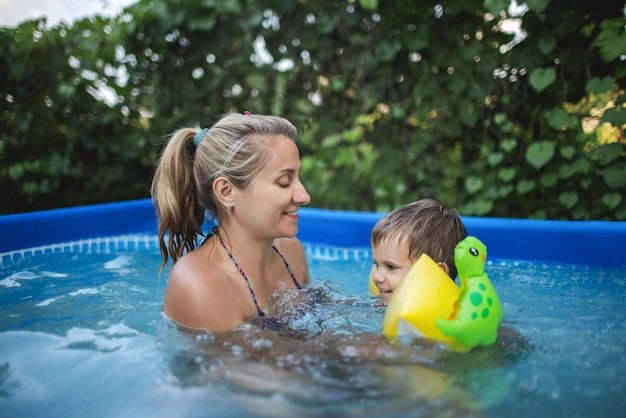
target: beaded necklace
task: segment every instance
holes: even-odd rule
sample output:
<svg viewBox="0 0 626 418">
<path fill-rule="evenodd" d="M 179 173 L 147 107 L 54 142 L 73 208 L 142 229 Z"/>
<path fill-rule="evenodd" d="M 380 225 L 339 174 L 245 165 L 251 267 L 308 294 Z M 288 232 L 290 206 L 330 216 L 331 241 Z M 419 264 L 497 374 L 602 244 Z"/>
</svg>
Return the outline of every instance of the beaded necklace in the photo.
<svg viewBox="0 0 626 418">
<path fill-rule="evenodd" d="M 229 251 L 216 228 L 215 228 L 214 232 L 217 236 L 220 243 L 222 247 L 232 262 L 238 270 L 244 279 L 246 283 L 251 294 L 252 298 L 260 318 L 266 315 L 260 307 L 257 301 L 257 299 L 251 284 L 247 276 L 243 270 L 239 265 L 234 257 L 230 251 Z M 273 250 L 279 255 L 286 267 L 297 289 L 302 289 L 295 277 L 290 267 L 285 259 L 275 246 L 272 246 Z"/>
</svg>

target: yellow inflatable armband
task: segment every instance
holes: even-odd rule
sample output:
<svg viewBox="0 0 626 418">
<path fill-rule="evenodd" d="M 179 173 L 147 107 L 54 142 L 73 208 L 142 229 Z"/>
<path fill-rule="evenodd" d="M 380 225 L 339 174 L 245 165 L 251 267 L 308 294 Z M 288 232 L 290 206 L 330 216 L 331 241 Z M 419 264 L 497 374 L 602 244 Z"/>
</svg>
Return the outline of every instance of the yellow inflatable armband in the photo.
<svg viewBox="0 0 626 418">
<path fill-rule="evenodd" d="M 411 268 L 391 297 L 384 319 L 383 332 L 387 337 L 395 337 L 401 335 L 412 334 L 454 345 L 458 345 L 458 341 L 452 337 L 445 336 L 436 325 L 436 320 L 440 318 L 449 318 L 454 310 L 454 304 L 459 299 L 460 290 L 451 278 L 426 254 L 422 254 Z M 372 282 L 370 278 L 370 292 L 371 290 Z"/>
</svg>

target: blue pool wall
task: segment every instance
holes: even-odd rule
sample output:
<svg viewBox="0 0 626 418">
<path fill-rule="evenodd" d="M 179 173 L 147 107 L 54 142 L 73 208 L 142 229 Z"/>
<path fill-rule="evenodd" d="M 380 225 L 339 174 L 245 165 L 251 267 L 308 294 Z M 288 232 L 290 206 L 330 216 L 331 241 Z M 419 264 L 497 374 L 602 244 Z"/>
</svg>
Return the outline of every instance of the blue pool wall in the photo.
<svg viewBox="0 0 626 418">
<path fill-rule="evenodd" d="M 479 237 L 487 246 L 489 259 L 498 259 L 560 263 L 599 266 L 626 266 L 626 222 L 530 220 L 523 219 L 476 217 L 462 217 L 469 234 Z M 0 254 L 49 245 L 85 239 L 131 234 L 156 234 L 157 222 L 154 208 L 150 198 L 130 201 L 73 207 L 0 216 Z M 347 211 L 310 208 L 301 208 L 298 237 L 306 243 L 331 247 L 369 249 L 369 240 L 371 229 L 384 213 Z"/>
</svg>

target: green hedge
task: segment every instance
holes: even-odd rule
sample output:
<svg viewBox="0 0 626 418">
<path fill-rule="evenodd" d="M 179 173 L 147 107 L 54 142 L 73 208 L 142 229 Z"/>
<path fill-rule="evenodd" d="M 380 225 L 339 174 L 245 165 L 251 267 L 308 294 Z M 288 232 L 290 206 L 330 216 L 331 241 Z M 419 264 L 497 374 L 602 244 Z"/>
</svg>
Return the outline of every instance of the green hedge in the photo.
<svg viewBox="0 0 626 418">
<path fill-rule="evenodd" d="M 210 125 L 216 115 L 228 111 L 281 114 L 299 127 L 303 181 L 311 194 L 313 207 L 385 211 L 421 197 L 435 197 L 469 215 L 561 219 L 626 220 L 626 165 L 624 84 L 626 43 L 624 11 L 568 0 L 537 0 L 525 2 L 529 8 L 520 16 L 506 15 L 508 1 L 494 0 L 422 1 L 267 1 L 239 0 L 217 1 L 186 0 L 140 1 L 115 18 L 99 18 L 48 28 L 43 20 L 26 21 L 17 27 L 0 29 L 0 61 L 5 74 L 1 80 L 0 185 L 4 193 L 0 214 L 146 197 L 156 158 L 168 133 L 188 123 Z M 520 42 L 501 28 L 503 19 L 518 18 L 526 36 Z"/>
</svg>

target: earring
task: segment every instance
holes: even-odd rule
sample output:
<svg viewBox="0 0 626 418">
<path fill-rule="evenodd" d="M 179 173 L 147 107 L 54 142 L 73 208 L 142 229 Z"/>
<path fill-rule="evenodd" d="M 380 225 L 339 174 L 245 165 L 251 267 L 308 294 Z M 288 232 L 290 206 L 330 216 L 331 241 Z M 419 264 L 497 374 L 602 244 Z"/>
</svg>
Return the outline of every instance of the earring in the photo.
<svg viewBox="0 0 626 418">
<path fill-rule="evenodd" d="M 230 204 L 226 206 L 226 211 L 228 214 L 232 214 L 233 209 L 233 205 L 231 204 Z"/>
</svg>

